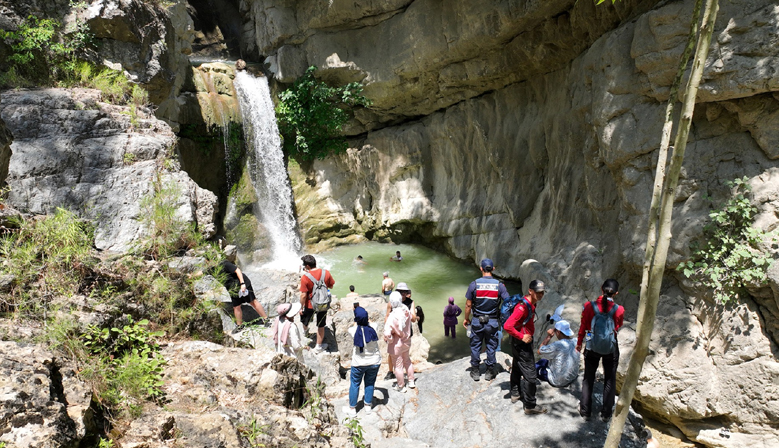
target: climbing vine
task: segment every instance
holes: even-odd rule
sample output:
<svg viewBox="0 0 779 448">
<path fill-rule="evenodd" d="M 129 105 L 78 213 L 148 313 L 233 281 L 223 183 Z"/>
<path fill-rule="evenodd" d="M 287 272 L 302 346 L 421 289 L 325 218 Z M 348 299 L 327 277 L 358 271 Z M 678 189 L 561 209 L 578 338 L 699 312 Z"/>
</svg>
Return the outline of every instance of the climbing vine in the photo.
<svg viewBox="0 0 779 448">
<path fill-rule="evenodd" d="M 286 154 L 295 155 L 304 160 L 321 159 L 331 154 L 343 153 L 348 145 L 342 134 L 343 127 L 352 116 L 352 108 L 359 106 L 369 106 L 372 102 L 363 96 L 361 83 L 353 82 L 340 87 L 333 87 L 315 78 L 314 74 L 317 68 L 313 66 L 308 68 L 304 75 L 295 81 L 291 87 L 280 94 L 276 112 L 280 132 L 284 140 L 283 147 Z"/>
<path fill-rule="evenodd" d="M 687 277 L 699 282 L 713 291 L 715 299 L 722 304 L 745 294 L 745 286 L 753 284 L 765 284 L 767 277 L 767 271 L 773 261 L 766 252 L 760 250 L 760 244 L 771 235 L 752 226 L 759 209 L 751 203 L 747 195 L 751 189 L 747 182 L 749 178 L 745 177 L 727 183 L 736 193 L 721 206 L 709 214 L 711 221 L 705 227 L 702 241 L 695 242 L 692 247 L 693 251 L 692 259 L 679 265 L 678 269 Z"/>
</svg>

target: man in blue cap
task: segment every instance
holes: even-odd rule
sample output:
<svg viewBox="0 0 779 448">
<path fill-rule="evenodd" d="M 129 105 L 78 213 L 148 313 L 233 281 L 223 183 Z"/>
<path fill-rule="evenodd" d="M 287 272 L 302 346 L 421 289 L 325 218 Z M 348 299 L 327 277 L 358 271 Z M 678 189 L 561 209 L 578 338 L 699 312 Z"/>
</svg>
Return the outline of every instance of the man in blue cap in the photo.
<svg viewBox="0 0 779 448">
<path fill-rule="evenodd" d="M 471 282 L 465 295 L 466 299 L 463 326 L 467 328 L 471 326 L 470 346 L 471 350 L 471 377 L 475 382 L 480 380 L 480 354 L 482 346 L 486 344 L 486 351 L 487 355 L 485 380 L 490 381 L 497 375 L 496 366 L 496 351 L 500 343 L 499 319 L 501 300 L 509 300 L 509 295 L 504 284 L 493 277 L 494 264 L 491 259 L 486 258 L 481 261 L 480 268 L 483 277 Z M 471 313 L 473 313 L 473 323 L 471 319 Z"/>
</svg>

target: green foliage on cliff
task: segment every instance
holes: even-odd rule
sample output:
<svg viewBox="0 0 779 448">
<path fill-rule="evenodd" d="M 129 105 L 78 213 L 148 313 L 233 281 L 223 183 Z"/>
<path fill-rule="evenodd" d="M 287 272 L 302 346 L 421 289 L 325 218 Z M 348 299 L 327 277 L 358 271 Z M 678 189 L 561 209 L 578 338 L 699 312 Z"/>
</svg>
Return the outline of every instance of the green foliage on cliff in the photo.
<svg viewBox="0 0 779 448">
<path fill-rule="evenodd" d="M 6 76 L 2 81 L 16 80 L 34 85 L 47 85 L 66 78 L 74 71 L 78 53 L 84 50 L 91 41 L 91 36 L 85 23 L 79 21 L 69 29 L 64 29 L 58 21 L 48 18 L 39 18 L 31 15 L 20 23 L 15 31 L 6 31 L 0 30 L 0 38 L 10 46 L 12 53 L 8 58 L 12 72 L 11 76 Z"/>
<path fill-rule="evenodd" d="M 727 200 L 721 207 L 714 210 L 709 214 L 711 221 L 705 228 L 702 241 L 694 244 L 692 260 L 679 264 L 678 269 L 687 277 L 699 282 L 713 291 L 715 299 L 722 304 L 746 294 L 746 286 L 765 284 L 767 277 L 766 273 L 773 261 L 760 247 L 761 243 L 770 238 L 769 234 L 752 226 L 759 209 L 751 203 L 747 195 L 750 190 L 747 177 L 727 183 L 735 192 L 734 196 Z"/>
<path fill-rule="evenodd" d="M 137 107 L 143 106 L 149 103 L 148 93 L 139 86 L 131 83 L 122 72 L 104 67 L 100 67 L 84 59 L 92 41 L 92 36 L 85 22 L 79 20 L 67 29 L 54 19 L 30 16 L 21 22 L 15 31 L 0 31 L 0 39 L 10 46 L 12 52 L 8 59 L 9 66 L 6 72 L 0 74 L 0 87 L 24 87 L 49 86 L 94 88 L 101 91 L 104 101 L 115 104 L 127 104 L 131 106 L 130 116 L 137 116 Z"/>
<path fill-rule="evenodd" d="M 372 102 L 363 96 L 361 83 L 353 82 L 341 87 L 332 87 L 314 77 L 317 68 L 313 66 L 308 68 L 305 74 L 294 82 L 292 86 L 280 94 L 276 112 L 280 132 L 284 140 L 283 145 L 285 153 L 299 157 L 303 160 L 321 159 L 329 155 L 344 152 L 347 147 L 346 141 L 341 134 L 344 126 L 352 116 L 352 108 L 359 106 L 369 106 Z"/>
<path fill-rule="evenodd" d="M 92 255 L 93 229 L 92 225 L 79 219 L 71 212 L 61 208 L 56 211 L 55 215 L 39 219 L 32 219 L 22 222 L 18 231 L 0 239 L 0 273 L 12 276 L 14 280 L 8 293 L 0 295 L 0 312 L 13 312 L 20 309 L 24 310 L 41 305 L 31 299 L 34 294 L 49 297 L 53 295 L 67 295 L 77 293 L 83 281 L 97 261 Z M 31 291 L 29 286 L 35 284 L 35 289 Z"/>
</svg>

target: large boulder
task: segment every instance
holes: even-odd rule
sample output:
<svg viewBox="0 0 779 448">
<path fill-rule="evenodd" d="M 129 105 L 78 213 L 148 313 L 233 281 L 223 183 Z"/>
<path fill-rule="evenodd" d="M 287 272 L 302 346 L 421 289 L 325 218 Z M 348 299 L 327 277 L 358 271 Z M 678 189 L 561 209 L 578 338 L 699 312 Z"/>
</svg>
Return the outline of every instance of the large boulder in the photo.
<svg viewBox="0 0 779 448">
<path fill-rule="evenodd" d="M 28 91 L 11 91 L 4 93 L 0 114 L 16 137 L 12 147 L 14 154 L 11 158 L 8 180 L 11 190 L 8 202 L 21 210 L 42 214 L 52 213 L 60 206 L 96 222 L 95 244 L 100 250 L 127 251 L 149 230 L 143 218 L 150 216 L 149 203 L 155 191 L 164 190 L 167 195 L 164 200 L 175 205 L 175 218 L 182 222 L 195 224 L 203 236 L 210 237 L 216 233 L 217 198 L 213 193 L 197 186 L 185 172 L 179 170 L 175 159 L 176 137 L 165 123 L 152 117 L 141 115 L 133 118 L 126 108 L 99 103 L 99 92 L 85 89 L 45 89 Z"/>
</svg>

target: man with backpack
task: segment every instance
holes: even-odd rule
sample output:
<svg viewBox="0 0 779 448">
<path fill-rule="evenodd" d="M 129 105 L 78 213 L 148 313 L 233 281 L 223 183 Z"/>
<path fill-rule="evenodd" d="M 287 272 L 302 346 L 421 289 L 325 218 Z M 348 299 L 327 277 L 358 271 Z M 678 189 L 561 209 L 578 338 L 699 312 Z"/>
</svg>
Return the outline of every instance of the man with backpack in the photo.
<svg viewBox="0 0 779 448">
<path fill-rule="evenodd" d="M 615 399 L 616 383 L 616 372 L 619 360 L 619 351 L 617 339 L 617 333 L 623 324 L 624 308 L 614 302 L 614 298 L 618 293 L 619 283 L 613 279 L 607 279 L 602 286 L 603 295 L 599 296 L 596 300 L 584 304 L 576 348 L 581 353 L 583 342 L 586 342 L 584 353 L 585 368 L 582 385 L 582 393 L 579 406 L 579 413 L 584 419 L 589 419 L 591 414 L 592 392 L 596 371 L 601 360 L 603 364 L 604 376 L 603 405 L 600 415 L 602 421 L 606 422 L 611 418 Z"/>
<path fill-rule="evenodd" d="M 545 284 L 539 280 L 532 280 L 529 285 L 528 295 L 524 296 L 516 305 L 504 325 L 504 329 L 511 335 L 513 360 L 510 381 L 510 393 L 512 404 L 522 399 L 525 415 L 546 414 L 547 409 L 536 405 L 536 383 L 537 375 L 532 343 L 535 329 L 533 317 L 537 303 L 542 299 L 545 293 Z"/>
<path fill-rule="evenodd" d="M 308 332 L 308 326 L 315 314 L 316 320 L 317 331 L 315 352 L 320 352 L 327 349 L 327 344 L 323 344 L 327 313 L 330 303 L 330 294 L 329 290 L 335 283 L 333 278 L 327 270 L 316 268 L 316 259 L 311 255 L 306 255 L 301 258 L 304 272 L 301 278 L 300 288 L 301 318 L 305 331 Z"/>
<path fill-rule="evenodd" d="M 493 277 L 494 265 L 492 259 L 484 259 L 479 266 L 483 276 L 470 284 L 465 296 L 467 300 L 464 315 L 463 325 L 466 329 L 471 326 L 470 344 L 471 352 L 471 377 L 475 382 L 480 380 L 480 354 L 482 345 L 486 344 L 486 351 L 487 355 L 485 380 L 490 381 L 496 377 L 496 352 L 500 342 L 498 330 L 500 326 L 499 317 L 501 300 L 509 300 L 509 295 L 504 284 Z M 471 324 L 471 311 L 474 319 Z"/>
</svg>

